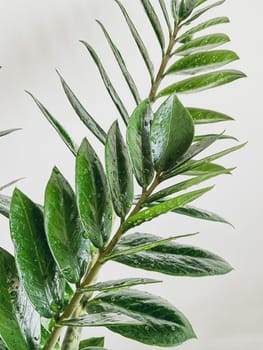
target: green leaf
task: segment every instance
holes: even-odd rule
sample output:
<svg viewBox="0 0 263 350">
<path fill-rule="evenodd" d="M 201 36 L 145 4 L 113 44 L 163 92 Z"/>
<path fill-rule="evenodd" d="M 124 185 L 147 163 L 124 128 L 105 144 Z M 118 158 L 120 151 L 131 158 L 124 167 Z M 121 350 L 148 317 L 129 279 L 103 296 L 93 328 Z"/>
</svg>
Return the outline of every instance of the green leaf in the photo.
<svg viewBox="0 0 263 350">
<path fill-rule="evenodd" d="M 47 119 L 57 132 L 63 141 L 67 146 L 73 154 L 75 156 L 77 152 L 77 147 L 75 143 L 71 138 L 67 132 L 63 127 L 49 112 L 40 101 L 36 98 L 29 92 L 27 92 L 33 99 L 45 117 Z"/>
<path fill-rule="evenodd" d="M 216 222 L 228 224 L 228 225 L 232 226 L 232 224 L 228 221 L 222 217 L 217 214 L 213 213 L 209 211 L 198 208 L 191 206 L 186 206 L 184 207 L 176 209 L 171 211 L 175 213 L 188 216 L 194 218 L 203 220 Z"/>
<path fill-rule="evenodd" d="M 206 188 L 190 192 L 168 200 L 163 203 L 158 204 L 150 208 L 144 210 L 130 217 L 123 225 L 123 233 L 133 227 L 138 226 L 143 223 L 151 220 L 170 211 L 174 209 L 185 205 L 193 201 L 212 189 L 214 187 L 208 187 Z"/>
<path fill-rule="evenodd" d="M 222 166 L 214 163 L 209 163 L 205 162 L 191 170 L 185 172 L 182 174 L 189 176 L 199 176 L 209 174 L 215 172 L 222 171 L 226 169 Z M 189 166 L 192 162 L 193 166 L 197 162 L 194 160 L 187 162 L 190 164 L 188 164 Z"/>
<path fill-rule="evenodd" d="M 115 259 L 114 260 L 120 263 L 133 267 L 150 271 L 153 271 L 173 276 L 196 277 L 200 277 L 225 274 L 231 271 L 232 267 L 224 260 L 218 256 L 205 250 L 191 246 L 178 244 L 173 242 L 170 242 L 146 251 L 131 255 L 122 256 Z M 130 234 L 122 238 L 118 245 L 119 248 L 124 249 L 135 247 L 144 244 L 157 241 L 162 238 L 151 234 L 134 234 Z"/>
<path fill-rule="evenodd" d="M 210 34 L 191 40 L 178 48 L 174 52 L 174 54 L 183 56 L 198 52 L 209 50 L 213 48 L 215 48 L 226 43 L 230 41 L 230 39 L 227 35 L 219 33 L 217 34 Z"/>
<path fill-rule="evenodd" d="M 169 16 L 166 5 L 164 0 L 159 0 L 159 2 L 164 18 L 167 25 L 168 30 L 170 35 L 172 34 L 172 28 Z"/>
<path fill-rule="evenodd" d="M 111 326 L 115 325 L 122 326 L 135 325 L 142 324 L 142 322 L 134 318 L 128 316 L 121 312 L 98 312 L 100 313 L 96 313 L 84 315 L 77 318 L 75 318 L 59 322 L 59 325 L 63 326 L 82 327 L 92 327 L 107 326 Z"/>
<path fill-rule="evenodd" d="M 87 339 L 81 341 L 79 346 L 79 350 L 82 350 L 87 347 L 103 347 L 104 345 L 104 337 L 95 337 Z"/>
<path fill-rule="evenodd" d="M 125 124 L 127 124 L 129 117 L 128 113 L 123 103 L 113 85 L 102 63 L 94 49 L 87 42 L 83 41 L 81 41 L 81 42 L 88 50 L 98 69 L 105 86 L 112 100 L 120 114 Z"/>
<path fill-rule="evenodd" d="M 189 322 L 184 315 L 167 301 L 151 294 L 141 291 L 133 289 L 124 289 L 126 290 L 108 292 L 97 296 L 94 300 L 89 303 L 87 311 L 94 312 L 106 311 L 110 310 L 116 312 L 120 311 L 128 316 L 136 319 L 143 323 L 140 325 L 133 325 L 124 327 L 118 326 L 114 326 L 108 327 L 110 330 L 123 336 L 150 345 L 168 347 L 172 347 L 180 344 L 187 340 L 195 337 L 194 332 Z"/>
<path fill-rule="evenodd" d="M 190 75 L 202 72 L 208 70 L 212 69 L 216 69 L 229 63 L 239 59 L 238 55 L 232 51 L 228 50 L 215 50 L 211 51 L 192 54 L 182 58 L 178 60 L 167 70 L 166 74 L 190 74 Z"/>
<path fill-rule="evenodd" d="M 85 288 L 81 288 L 80 291 L 85 292 L 93 292 L 98 291 L 103 292 L 115 290 L 118 290 L 132 287 L 132 286 L 149 284 L 158 283 L 162 282 L 161 281 L 145 278 L 127 278 L 125 279 L 115 280 L 111 280 L 109 281 L 96 283 L 95 285 L 92 285 Z"/>
<path fill-rule="evenodd" d="M 150 132 L 150 128 L 153 117 L 153 113 L 149 102 L 150 101 L 146 100 L 139 104 L 131 116 L 128 123 L 127 132 L 127 141 L 129 152 L 131 159 L 135 176 L 138 183 L 144 189 L 152 182 L 154 174 L 154 170 L 151 155 Z"/>
<path fill-rule="evenodd" d="M 153 64 L 150 59 L 149 54 L 134 24 L 128 14 L 125 8 L 121 3 L 119 0 L 114 0 L 118 5 L 120 8 L 127 23 L 131 33 L 134 39 L 142 57 L 144 61 L 151 78 L 152 83 L 154 80 L 154 71 Z"/>
<path fill-rule="evenodd" d="M 187 150 L 192 142 L 194 134 L 194 125 L 191 116 L 187 110 L 182 104 L 175 94 L 174 94 L 165 101 L 159 108 L 155 114 L 151 127 L 152 156 L 155 168 L 157 172 L 166 171 L 173 167 L 179 157 L 180 158 Z"/>
<path fill-rule="evenodd" d="M 101 347 L 93 346 L 88 346 L 90 347 L 80 348 L 78 349 L 87 350 L 108 350 L 106 349 Z"/>
<path fill-rule="evenodd" d="M 46 189 L 45 195 L 44 216 L 45 228 L 50 249 L 57 264 L 63 276 L 71 283 L 75 283 L 79 282 L 86 270 L 89 259 L 89 241 L 84 236 L 84 230 L 79 217 L 75 195 L 70 185 L 57 168 L 54 168 Z"/>
<path fill-rule="evenodd" d="M 166 96 L 175 93 L 189 93 L 202 91 L 208 89 L 217 87 L 234 81 L 238 79 L 246 77 L 246 76 L 243 72 L 235 70 L 219 70 L 221 71 L 212 72 L 204 74 L 194 77 L 183 80 L 169 86 L 163 90 L 158 94 L 158 97 Z"/>
<path fill-rule="evenodd" d="M 76 163 L 76 190 L 77 200 L 80 216 L 88 237 L 97 248 L 102 248 L 108 240 L 111 231 L 112 221 L 112 207 L 110 201 L 110 196 L 106 178 L 102 165 L 95 151 L 86 139 L 84 139 L 77 154 Z"/>
<path fill-rule="evenodd" d="M 2 339 L 2 345 L 0 344 L 0 349 L 19 350 L 37 350 L 40 334 L 40 317 L 33 308 L 27 297 L 19 279 L 14 257 L 0 247 L 0 335 Z M 5 342 L 7 347 L 3 346 Z"/>
<path fill-rule="evenodd" d="M 15 249 L 16 261 L 23 284 L 30 300 L 40 315 L 47 318 L 51 318 L 63 309 L 64 282 L 57 270 L 57 266 L 49 249 L 45 234 L 44 228 L 43 215 L 38 206 L 34 203 L 20 191 L 16 189 L 13 194 L 10 212 L 10 221 L 11 235 Z"/>
<path fill-rule="evenodd" d="M 0 197 L 0 214 L 6 217 L 7 218 L 9 218 L 10 205 L 11 201 L 11 197 L 4 195 L 1 194 Z"/>
<path fill-rule="evenodd" d="M 0 350 L 9 350 L 2 339 L 0 337 Z"/>
<path fill-rule="evenodd" d="M 0 191 L 2 191 L 7 188 L 11 186 L 24 179 L 25 178 L 18 178 L 20 179 L 16 179 L 0 187 Z"/>
<path fill-rule="evenodd" d="M 212 4 L 207 6 L 208 7 L 201 8 L 201 9 L 194 12 L 191 18 L 185 22 L 184 21 L 184 25 L 188 25 L 189 24 L 193 21 L 197 19 L 208 11 L 218 6 L 222 5 L 225 1 L 226 0 L 221 0 Z"/>
<path fill-rule="evenodd" d="M 208 0 L 200 0 L 196 3 L 195 8 L 196 8 L 201 5 Z"/>
<path fill-rule="evenodd" d="M 180 21 L 185 19 L 190 16 L 190 15 L 194 9 L 196 4 L 199 1 L 197 0 L 178 0 L 180 1 L 175 1 L 175 12 L 176 16 Z"/>
<path fill-rule="evenodd" d="M 112 40 L 109 34 L 101 22 L 97 20 L 97 22 L 100 26 L 108 42 L 117 62 L 120 68 L 125 79 L 132 94 L 137 105 L 138 104 L 139 104 L 141 100 L 138 90 L 134 81 L 126 66 L 125 62 L 120 52 L 117 47 Z"/>
<path fill-rule="evenodd" d="M 87 111 L 83 106 L 71 89 L 59 72 L 57 71 L 58 74 L 61 81 L 61 83 L 68 100 L 76 113 L 84 124 L 93 134 L 95 136 L 104 144 L 105 142 L 106 137 L 106 133 Z"/>
<path fill-rule="evenodd" d="M 198 108 L 188 107 L 187 108 L 193 119 L 195 124 L 207 124 L 221 122 L 230 121 L 234 120 L 233 118 L 225 114 L 218 112 L 210 110 Z"/>
<path fill-rule="evenodd" d="M 161 47 L 163 53 L 164 53 L 165 47 L 165 40 L 161 25 L 158 17 L 154 9 L 149 0 L 141 0 L 141 2 L 147 15 L 155 33 Z"/>
<path fill-rule="evenodd" d="M 213 172 L 195 177 L 189 180 L 186 180 L 176 184 L 168 187 L 150 196 L 144 203 L 144 207 L 146 205 L 145 204 L 155 202 L 168 196 L 173 194 L 187 189 L 193 186 L 195 186 L 214 177 L 225 174 L 227 174 L 231 173 L 234 168 L 229 168 L 231 169 L 225 169 L 215 172 Z"/>
<path fill-rule="evenodd" d="M 198 32 L 202 31 L 212 26 L 228 23 L 230 22 L 229 18 L 227 17 L 217 17 L 212 19 L 211 19 L 199 24 L 196 26 L 187 31 L 179 37 L 177 39 L 178 42 L 182 42 L 185 38 L 190 37 L 194 34 Z"/>
<path fill-rule="evenodd" d="M 9 134 L 19 130 L 21 130 L 21 128 L 12 128 L 14 129 L 3 130 L 5 131 L 0 131 L 0 137 L 2 137 Z"/>
<path fill-rule="evenodd" d="M 119 217 L 124 218 L 128 212 L 133 202 L 133 186 L 132 167 L 127 148 L 122 137 L 117 120 L 112 125 L 108 133 L 106 143 L 105 150 L 106 170 L 108 181 L 110 188 L 113 205 L 116 213 Z"/>
<path fill-rule="evenodd" d="M 220 135 L 216 134 L 207 134 L 203 135 L 196 135 L 194 138 L 194 142 L 198 142 L 206 140 L 212 138 L 210 137 L 214 137 L 218 136 L 217 140 L 231 140 L 238 141 L 238 139 L 233 136 L 229 135 L 223 135 L 225 134 Z"/>
</svg>

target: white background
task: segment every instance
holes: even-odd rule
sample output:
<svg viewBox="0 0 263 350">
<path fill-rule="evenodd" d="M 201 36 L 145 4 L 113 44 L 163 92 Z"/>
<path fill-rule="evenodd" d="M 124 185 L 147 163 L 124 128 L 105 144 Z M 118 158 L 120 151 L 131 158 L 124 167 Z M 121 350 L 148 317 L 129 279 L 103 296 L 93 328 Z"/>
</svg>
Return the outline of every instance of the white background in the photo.
<svg viewBox="0 0 263 350">
<path fill-rule="evenodd" d="M 189 218 L 183 218 L 170 214 L 141 228 L 145 231 L 163 235 L 201 231 L 200 235 L 185 241 L 211 250 L 226 258 L 236 269 L 230 275 L 214 278 L 188 279 L 160 276 L 165 284 L 146 288 L 168 299 L 187 315 L 200 339 L 184 343 L 181 350 L 218 350 L 227 349 L 236 350 L 261 349 L 263 345 L 263 333 L 262 212 L 262 66 L 263 59 L 262 42 L 262 2 L 257 0 L 243 1 L 228 0 L 222 7 L 215 9 L 205 18 L 226 15 L 232 19 L 230 24 L 210 30 L 229 33 L 233 43 L 224 46 L 233 49 L 242 57 L 240 61 L 232 65 L 233 68 L 244 70 L 249 77 L 229 85 L 192 96 L 188 95 L 181 97 L 186 105 L 202 106 L 225 112 L 235 117 L 237 122 L 214 127 L 213 131 L 221 131 L 226 127 L 229 134 L 233 134 L 242 141 L 250 141 L 246 148 L 222 161 L 226 166 L 239 166 L 232 176 L 226 176 L 210 182 L 217 185 L 213 191 L 198 201 L 196 205 L 217 212 L 226 217 L 235 225 L 235 231 L 230 226 L 196 221 Z M 142 96 L 146 96 L 149 89 L 148 79 L 145 68 L 117 7 L 112 0 L 47 0 L 43 1 L 29 0 L 0 0 L 0 63 L 3 67 L 0 73 L 0 130 L 21 126 L 22 131 L 1 139 L 1 162 L 0 183 L 4 184 L 17 177 L 27 177 L 18 186 L 36 201 L 43 202 L 43 191 L 55 163 L 69 180 L 74 184 L 74 161 L 73 157 L 24 91 L 25 88 L 35 94 L 62 123 L 79 144 L 85 135 L 93 142 L 99 153 L 103 154 L 102 147 L 85 129 L 74 114 L 64 96 L 54 68 L 58 68 L 89 111 L 107 129 L 118 115 L 105 91 L 96 69 L 85 48 L 79 43 L 79 39 L 86 40 L 95 46 L 131 112 L 134 105 L 100 30 L 95 22 L 96 17 L 103 21 L 120 47 L 135 78 Z M 123 1 L 143 36 L 156 65 L 160 62 L 159 49 L 139 1 Z M 108 334 L 106 345 L 109 349 L 139 350 L 148 348 L 100 329 L 95 331 L 97 335 Z M 133 270 L 117 264 L 109 264 L 104 270 L 101 279 L 117 278 L 128 276 L 148 276 L 147 272 Z M 0 244 L 12 251 L 7 220 L 0 218 Z M 233 144 L 229 141 L 220 143 L 214 151 Z M 202 133 L 210 130 L 203 126 Z"/>
</svg>

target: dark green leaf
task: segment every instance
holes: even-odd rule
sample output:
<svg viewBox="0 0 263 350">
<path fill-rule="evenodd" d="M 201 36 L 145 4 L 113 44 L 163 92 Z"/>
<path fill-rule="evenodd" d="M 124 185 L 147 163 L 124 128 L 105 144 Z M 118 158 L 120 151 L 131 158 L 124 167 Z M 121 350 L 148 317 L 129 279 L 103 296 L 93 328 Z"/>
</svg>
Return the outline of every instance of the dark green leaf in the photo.
<svg viewBox="0 0 263 350">
<path fill-rule="evenodd" d="M 183 56 L 191 54 L 197 52 L 206 51 L 224 44 L 230 41 L 230 39 L 227 35 L 218 33 L 220 34 L 211 34 L 200 37 L 196 39 L 191 40 L 178 48 L 174 52 L 174 54 Z"/>
<path fill-rule="evenodd" d="M 165 21 L 167 25 L 170 36 L 172 33 L 172 28 L 169 16 L 166 5 L 164 0 L 159 0 L 159 3 L 162 10 L 163 16 L 164 14 Z"/>
<path fill-rule="evenodd" d="M 57 269 L 56 264 L 49 249 L 45 234 L 44 228 L 43 215 L 38 206 L 34 203 L 20 191 L 16 189 L 13 194 L 10 212 L 10 222 L 11 234 L 15 249 L 16 260 L 22 281 L 29 298 L 32 303 L 41 316 L 48 318 L 52 317 L 62 310 L 63 306 L 64 282 L 60 276 Z"/>
<path fill-rule="evenodd" d="M 30 303 L 20 282 L 15 264 L 15 258 L 2 248 L 0 248 L 0 335 L 7 347 L 2 346 L 1 349 L 18 350 L 36 350 L 37 348 L 40 336 L 40 318 Z"/>
<path fill-rule="evenodd" d="M 2 191 L 7 188 L 15 184 L 25 178 L 18 178 L 20 179 L 16 179 L 0 187 L 0 191 Z"/>
<path fill-rule="evenodd" d="M 185 38 L 190 37 L 194 34 L 201 31 L 213 26 L 221 24 L 229 23 L 230 21 L 228 17 L 218 17 L 211 19 L 199 24 L 196 26 L 192 28 L 180 36 L 177 40 L 178 42 L 182 42 Z"/>
<path fill-rule="evenodd" d="M 225 114 L 211 110 L 196 108 L 189 107 L 187 108 L 191 115 L 193 119 L 195 124 L 206 124 L 229 121 L 235 120 L 233 118 Z"/>
<path fill-rule="evenodd" d="M 6 217 L 7 218 L 9 218 L 10 205 L 11 201 L 11 197 L 4 195 L 1 194 L 0 197 L 0 214 Z"/>
<path fill-rule="evenodd" d="M 205 250 L 191 246 L 178 244 L 173 242 L 170 242 L 146 251 L 131 255 L 122 256 L 115 259 L 114 260 L 129 266 L 146 270 L 153 271 L 175 276 L 196 277 L 200 277 L 212 275 L 218 275 L 225 274 L 231 271 L 232 267 L 224 260 L 218 256 Z M 160 237 L 149 234 L 138 234 L 130 234 L 122 238 L 118 245 L 119 248 L 124 249 L 135 247 L 144 244 L 157 241 L 161 239 Z"/>
<path fill-rule="evenodd" d="M 166 74 L 194 74 L 202 72 L 208 70 L 212 69 L 216 69 L 229 63 L 239 59 L 238 55 L 232 51 L 228 50 L 216 50 L 212 51 L 197 53 L 189 55 L 178 60 L 167 70 Z"/>
<path fill-rule="evenodd" d="M 176 16 L 180 21 L 185 19 L 190 16 L 190 15 L 195 7 L 195 6 L 198 1 L 199 0 L 178 0 L 180 1 L 175 1 L 175 12 Z"/>
<path fill-rule="evenodd" d="M 84 327 L 89 327 L 110 326 L 117 325 L 122 326 L 135 325 L 142 324 L 142 322 L 125 314 L 121 312 L 100 312 L 98 313 L 88 314 L 80 317 L 63 321 L 62 321 L 58 324 L 63 326 Z"/>
<path fill-rule="evenodd" d="M 246 76 L 243 72 L 235 70 L 222 70 L 220 71 L 212 72 L 183 80 L 171 85 L 163 90 L 158 94 L 158 97 L 166 96 L 175 93 L 189 93 L 202 91 L 208 89 L 217 87 L 234 81 L 238 79 L 246 77 Z"/>
<path fill-rule="evenodd" d="M 14 129 L 3 130 L 5 131 L 0 131 L 0 137 L 2 137 L 9 134 L 19 130 L 21 130 L 21 128 L 12 128 Z"/>
<path fill-rule="evenodd" d="M 144 210 L 130 217 L 123 225 L 123 230 L 124 232 L 133 227 L 138 226 L 143 223 L 151 220 L 176 208 L 181 207 L 193 201 L 212 189 L 214 187 L 209 187 L 195 191 L 190 192 L 168 200 L 163 203 L 158 204 L 150 208 Z"/>
<path fill-rule="evenodd" d="M 45 195 L 44 216 L 45 228 L 50 249 L 59 268 L 64 277 L 71 283 L 75 283 L 79 282 L 86 270 L 89 259 L 89 240 L 84 238 L 84 230 L 79 217 L 75 195 L 70 185 L 57 168 L 54 168 L 46 189 Z"/>
<path fill-rule="evenodd" d="M 97 291 L 104 292 L 108 291 L 115 290 L 123 289 L 138 285 L 151 284 L 156 283 L 160 283 L 161 281 L 145 278 L 128 278 L 126 279 L 114 280 L 103 282 L 96 283 L 95 285 L 92 285 L 85 288 L 81 288 L 80 291 L 91 292 Z"/>
<path fill-rule="evenodd" d="M 179 214 L 188 216 L 194 218 L 203 220 L 216 222 L 228 224 L 232 226 L 232 224 L 228 221 L 222 217 L 217 214 L 198 208 L 191 206 L 185 206 L 185 207 L 174 209 L 176 210 L 172 210 L 172 212 Z"/>
<path fill-rule="evenodd" d="M 135 325 L 123 327 L 119 326 L 114 326 L 108 327 L 111 331 L 115 332 L 125 337 L 130 338 L 145 344 L 166 347 L 172 347 L 180 344 L 187 340 L 195 337 L 194 332 L 189 322 L 184 315 L 167 301 L 151 294 L 141 291 L 133 289 L 125 289 L 125 290 L 109 292 L 99 295 L 89 304 L 88 309 L 92 312 L 106 311 L 111 310 L 115 312 L 120 311 L 128 316 L 136 319 L 143 323 L 140 325 Z"/>
<path fill-rule="evenodd" d="M 147 50 L 134 24 L 128 14 L 125 8 L 121 3 L 119 0 L 114 0 L 118 5 L 119 6 L 128 25 L 132 35 L 141 54 L 143 58 L 151 78 L 152 83 L 154 80 L 154 69 Z"/>
<path fill-rule="evenodd" d="M 187 150 L 192 142 L 194 134 L 194 125 L 191 116 L 179 100 L 175 94 L 174 94 L 165 101 L 159 108 L 155 114 L 151 127 L 152 156 L 155 168 L 158 172 L 167 170 L 173 167 L 179 157 L 180 158 Z"/>
<path fill-rule="evenodd" d="M 100 73 L 101 77 L 108 92 L 112 100 L 120 114 L 125 124 L 127 124 L 129 116 L 127 111 L 117 92 L 114 87 L 102 63 L 94 49 L 86 42 L 85 41 L 81 41 L 82 44 L 87 48 L 97 67 Z"/>
<path fill-rule="evenodd" d="M 149 0 L 141 0 L 141 2 L 148 17 L 154 30 L 154 31 L 159 42 L 163 53 L 164 53 L 165 47 L 165 40 L 161 25 L 158 17 L 154 9 Z"/>
<path fill-rule="evenodd" d="M 59 72 L 57 71 L 58 74 L 60 78 L 62 85 L 63 88 L 68 99 L 68 100 L 73 108 L 80 119 L 91 132 L 104 144 L 105 142 L 106 137 L 106 133 L 86 110 L 73 92 L 68 85 Z"/>
<path fill-rule="evenodd" d="M 98 248 L 102 248 L 108 240 L 111 231 L 112 219 L 112 209 L 110 201 L 110 196 L 104 171 L 100 161 L 96 153 L 87 140 L 88 139 L 84 139 L 77 154 L 76 163 L 76 188 L 77 200 L 80 216 L 87 235 L 94 245 Z"/>
<path fill-rule="evenodd" d="M 194 12 L 191 18 L 184 23 L 184 25 L 188 25 L 189 24 L 193 21 L 197 19 L 208 11 L 218 6 L 222 5 L 225 1 L 226 0 L 221 0 L 212 4 L 207 6 L 208 7 L 201 8 L 201 9 Z"/>
<path fill-rule="evenodd" d="M 113 53 L 118 64 L 127 83 L 137 105 L 138 104 L 139 104 L 141 100 L 138 90 L 134 81 L 126 66 L 125 62 L 120 52 L 117 47 L 112 40 L 109 34 L 103 25 L 100 21 L 96 22 L 100 25 Z"/>
<path fill-rule="evenodd" d="M 127 142 L 131 159 L 133 166 L 135 176 L 137 181 L 139 185 L 145 189 L 151 182 L 153 179 L 154 174 L 154 170 L 151 155 L 150 132 L 150 128 L 153 117 L 153 113 L 149 101 L 145 100 L 137 107 L 131 116 L 128 123 L 127 134 Z"/>
<path fill-rule="evenodd" d="M 81 341 L 79 346 L 79 350 L 82 350 L 87 347 L 103 347 L 104 345 L 104 337 L 96 337 L 87 339 Z"/>
<path fill-rule="evenodd" d="M 215 172 L 213 172 L 195 177 L 189 180 L 186 180 L 159 191 L 148 198 L 144 203 L 151 203 L 163 198 L 164 198 L 173 194 L 187 189 L 193 186 L 195 186 L 214 177 L 225 174 L 229 174 L 235 168 L 230 168 L 232 169 L 225 169 Z"/>
<path fill-rule="evenodd" d="M 75 143 L 71 138 L 67 132 L 63 127 L 49 112 L 38 99 L 33 96 L 30 92 L 27 92 L 33 99 L 45 117 L 47 119 L 57 132 L 63 141 L 74 155 L 76 155 L 77 151 L 77 147 Z"/>
<path fill-rule="evenodd" d="M 119 217 L 124 218 L 131 206 L 133 201 L 133 186 L 132 167 L 127 148 L 122 137 L 117 120 L 112 125 L 109 131 L 106 142 L 105 152 L 106 166 L 107 176 L 110 188 L 113 205 L 116 213 Z"/>
</svg>

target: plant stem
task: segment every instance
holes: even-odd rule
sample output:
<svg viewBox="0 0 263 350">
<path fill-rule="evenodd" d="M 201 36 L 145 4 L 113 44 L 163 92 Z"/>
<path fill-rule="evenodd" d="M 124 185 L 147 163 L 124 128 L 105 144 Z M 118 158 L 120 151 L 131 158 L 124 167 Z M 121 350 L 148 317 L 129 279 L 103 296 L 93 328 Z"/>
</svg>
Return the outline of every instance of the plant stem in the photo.
<svg viewBox="0 0 263 350">
<path fill-rule="evenodd" d="M 86 287 L 93 282 L 104 263 L 100 261 L 106 256 L 110 254 L 124 233 L 123 229 L 122 221 L 117 231 L 108 245 L 103 251 L 93 259 L 91 266 L 92 266 L 88 271 L 81 284 L 80 283 L 80 288 Z M 156 78 L 153 83 L 149 95 L 149 100 L 153 103 L 156 99 L 157 92 L 162 80 L 174 46 L 179 29 L 178 23 L 175 23 L 173 32 L 170 38 L 167 50 L 163 58 L 158 72 Z M 58 320 L 58 324 L 63 321 L 71 317 L 81 305 L 81 300 L 85 293 L 83 292 L 76 291 L 68 305 Z M 159 184 L 160 182 L 160 174 L 157 174 L 154 180 L 148 189 L 144 191 L 134 208 L 129 215 L 126 220 L 130 218 L 141 210 L 142 204 L 152 193 Z M 62 327 L 57 325 L 54 329 L 47 343 L 44 348 L 44 350 L 53 350 L 59 338 Z M 70 328 L 66 335 L 65 341 L 63 343 L 63 350 L 71 350 L 71 344 L 70 339 L 74 340 L 76 334 L 74 329 Z M 74 338 L 71 338 L 72 334 Z"/>
</svg>

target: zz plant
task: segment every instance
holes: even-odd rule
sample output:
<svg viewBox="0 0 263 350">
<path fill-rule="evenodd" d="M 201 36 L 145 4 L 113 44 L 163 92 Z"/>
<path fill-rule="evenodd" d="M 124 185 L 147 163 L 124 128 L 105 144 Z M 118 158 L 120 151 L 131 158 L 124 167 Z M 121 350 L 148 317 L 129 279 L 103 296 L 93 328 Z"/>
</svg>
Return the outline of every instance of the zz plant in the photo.
<svg viewBox="0 0 263 350">
<path fill-rule="evenodd" d="M 84 107 L 61 75 L 60 79 L 67 98 L 77 115 L 90 131 L 98 138 L 105 150 L 105 165 L 86 137 L 78 147 L 64 128 L 35 97 L 31 95 L 44 115 L 57 131 L 76 159 L 75 180 L 75 191 L 55 166 L 46 188 L 44 205 L 36 204 L 26 195 L 16 188 L 11 198 L 1 195 L 0 212 L 9 218 L 11 235 L 14 246 L 15 257 L 3 249 L 0 250 L 0 348 L 6 350 L 66 349 L 75 350 L 103 350 L 104 338 L 92 338 L 80 341 L 82 328 L 102 326 L 122 336 L 150 345 L 165 347 L 174 347 L 196 336 L 188 319 L 166 300 L 133 287 L 160 282 L 154 279 L 129 277 L 125 279 L 96 282 L 99 272 L 109 260 L 135 268 L 175 276 L 197 277 L 226 274 L 232 270 L 231 266 L 220 257 L 206 250 L 177 242 L 181 237 L 190 236 L 177 233 L 168 239 L 155 234 L 138 231 L 140 225 L 169 212 L 209 221 L 228 223 L 225 219 L 213 213 L 188 205 L 213 188 L 189 189 L 219 175 L 232 173 L 233 168 L 227 168 L 213 162 L 241 148 L 243 144 L 200 157 L 202 152 L 220 139 L 235 139 L 222 133 L 195 135 L 195 125 L 225 122 L 233 119 L 220 112 L 200 108 L 183 106 L 178 95 L 188 93 L 193 93 L 223 85 L 245 76 L 241 71 L 217 69 L 239 58 L 233 51 L 214 48 L 229 42 L 229 36 L 219 33 L 200 35 L 201 31 L 229 22 L 228 17 L 218 17 L 197 23 L 203 14 L 222 4 L 223 0 L 212 3 L 205 0 L 172 0 L 169 5 L 164 0 L 160 0 L 156 6 L 149 0 L 140 0 L 160 46 L 161 61 L 156 74 L 145 43 L 123 4 L 118 0 L 114 0 L 124 17 L 149 74 L 150 90 L 148 97 L 142 99 L 122 55 L 104 25 L 98 21 L 134 99 L 134 111 L 130 114 L 120 97 L 94 48 L 86 42 L 81 41 L 95 62 L 107 90 L 121 117 L 120 121 L 114 120 L 108 132 L 100 126 Z M 175 78 L 171 85 L 160 88 L 168 76 Z M 140 194 L 135 194 L 136 185 L 134 178 L 141 189 Z M 181 81 L 180 74 L 189 76 Z M 122 131 L 126 127 L 126 141 Z"/>
</svg>

